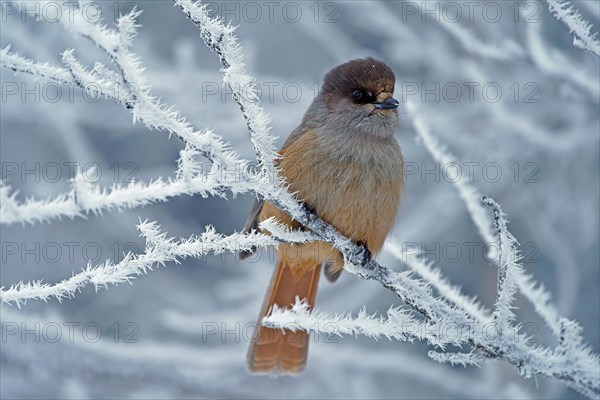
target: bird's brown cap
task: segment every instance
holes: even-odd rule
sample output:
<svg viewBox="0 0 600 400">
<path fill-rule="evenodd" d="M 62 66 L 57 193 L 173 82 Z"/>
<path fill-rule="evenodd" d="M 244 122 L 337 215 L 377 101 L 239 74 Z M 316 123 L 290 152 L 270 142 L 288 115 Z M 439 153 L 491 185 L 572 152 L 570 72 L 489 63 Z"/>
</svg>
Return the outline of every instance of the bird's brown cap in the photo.
<svg viewBox="0 0 600 400">
<path fill-rule="evenodd" d="M 347 98 L 351 98 L 353 93 L 358 90 L 362 90 L 367 94 L 371 94 L 375 99 L 381 93 L 388 93 L 389 97 L 394 92 L 395 76 L 392 70 L 386 63 L 371 57 L 366 58 L 351 60 L 332 69 L 325 75 L 323 87 L 323 92 L 326 101 L 335 99 L 340 97 Z"/>
</svg>

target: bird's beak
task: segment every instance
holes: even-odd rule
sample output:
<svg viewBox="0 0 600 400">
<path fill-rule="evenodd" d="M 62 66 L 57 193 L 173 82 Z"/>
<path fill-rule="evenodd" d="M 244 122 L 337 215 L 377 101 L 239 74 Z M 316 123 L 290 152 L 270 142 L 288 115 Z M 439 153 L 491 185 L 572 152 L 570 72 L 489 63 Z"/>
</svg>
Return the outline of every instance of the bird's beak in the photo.
<svg viewBox="0 0 600 400">
<path fill-rule="evenodd" d="M 376 109 L 394 109 L 398 107 L 399 103 L 397 100 L 392 97 L 387 97 L 384 101 L 380 102 L 375 102 L 373 103 Z"/>
</svg>

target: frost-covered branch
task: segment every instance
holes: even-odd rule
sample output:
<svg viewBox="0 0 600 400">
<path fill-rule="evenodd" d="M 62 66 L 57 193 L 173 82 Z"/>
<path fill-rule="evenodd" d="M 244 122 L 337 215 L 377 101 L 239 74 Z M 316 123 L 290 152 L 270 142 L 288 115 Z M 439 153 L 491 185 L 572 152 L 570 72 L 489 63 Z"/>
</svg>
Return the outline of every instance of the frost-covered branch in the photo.
<svg viewBox="0 0 600 400">
<path fill-rule="evenodd" d="M 150 88 L 144 77 L 139 59 L 128 50 L 136 33 L 135 19 L 140 13 L 135 10 L 119 19 L 116 29 L 110 29 L 106 26 L 90 22 L 82 14 L 79 8 L 74 8 L 73 18 L 60 20 L 68 30 L 89 39 L 107 53 L 117 68 L 117 73 L 99 62 L 91 69 L 86 68 L 75 58 L 73 50 L 65 50 L 61 56 L 66 68 L 55 67 L 45 63 L 38 63 L 10 52 L 10 45 L 0 51 L 0 64 L 6 68 L 82 88 L 95 96 L 100 96 L 117 101 L 132 113 L 134 121 L 142 121 L 149 129 L 157 129 L 178 137 L 186 143 L 188 151 L 196 150 L 213 163 L 205 177 L 192 180 L 186 179 L 171 181 L 157 180 L 148 184 L 133 183 L 125 187 L 115 186 L 108 192 L 88 183 L 80 176 L 76 177 L 73 190 L 54 199 L 43 201 L 27 200 L 20 204 L 5 184 L 2 188 L 2 214 L 0 220 L 2 224 L 38 222 L 60 217 L 74 218 L 90 212 L 137 207 L 184 194 L 210 194 L 222 196 L 228 191 L 234 194 L 248 192 L 253 173 L 248 168 L 248 162 L 239 158 L 224 140 L 209 129 L 197 131 L 171 107 L 161 104 L 158 99 L 152 96 Z M 250 179 L 231 181 L 225 186 L 219 179 L 233 172 L 244 171 Z"/>
<path fill-rule="evenodd" d="M 95 95 L 116 100 L 132 113 L 134 123 L 141 120 L 149 129 L 156 129 L 175 136 L 194 147 L 220 168 L 228 169 L 245 168 L 247 164 L 218 136 L 208 129 L 198 131 L 172 107 L 167 106 L 151 94 L 151 89 L 145 79 L 139 58 L 129 50 L 137 27 L 134 22 L 139 13 L 135 10 L 119 19 L 116 29 L 111 29 L 97 22 L 91 22 L 83 15 L 79 8 L 74 8 L 73 18 L 61 19 L 61 23 L 70 31 L 83 36 L 95 43 L 110 57 L 117 70 L 113 71 L 102 63 L 96 62 L 93 68 L 87 68 L 77 60 L 72 49 L 68 49 L 63 52 L 62 58 L 65 68 L 54 67 L 46 63 L 37 63 L 10 52 L 10 45 L 0 51 L 0 65 L 18 72 L 23 72 L 34 76 L 43 77 L 64 84 L 74 85 L 90 92 Z"/>
<path fill-rule="evenodd" d="M 500 251 L 498 295 L 494 317 L 503 327 L 510 326 L 513 315 L 511 311 L 514 295 L 517 287 L 520 294 L 527 298 L 558 340 L 562 342 L 565 336 L 565 326 L 579 325 L 574 321 L 569 321 L 561 317 L 556 308 L 552 303 L 550 295 L 541 284 L 536 283 L 532 276 L 525 273 L 518 262 L 518 243 L 506 227 L 506 219 L 499 206 L 494 200 L 484 197 L 482 202 L 478 201 L 479 193 L 475 188 L 462 180 L 455 180 L 454 183 L 483 239 L 488 243 L 499 242 Z M 454 158 L 433 136 L 424 118 L 420 115 L 415 102 L 407 103 L 407 109 L 413 121 L 419 137 L 435 160 L 441 163 L 448 163 L 457 162 Z M 571 337 L 571 346 L 578 349 L 576 358 L 582 360 L 581 368 L 589 367 L 597 371 L 600 366 L 600 358 L 585 346 L 579 346 L 582 342 L 581 336 L 576 337 L 581 328 L 575 328 L 570 331 Z M 572 387 L 591 397 L 597 396 L 600 391 L 600 378 L 591 376 L 582 380 L 578 379 L 580 372 L 574 370 L 567 381 Z M 493 212 L 497 235 L 493 235 L 490 228 L 491 224 L 487 215 L 484 205 L 490 206 Z M 553 376 L 564 376 L 564 374 L 553 372 Z M 561 361 L 568 365 L 568 360 Z"/>
<path fill-rule="evenodd" d="M 512 323 L 514 317 L 510 311 L 514 301 L 513 296 L 516 286 L 515 282 L 520 269 L 515 258 L 514 240 L 508 240 L 505 246 L 501 245 L 501 266 L 504 282 L 499 285 L 499 294 L 493 321 L 486 317 L 470 303 L 470 312 L 464 311 L 462 301 L 464 296 L 454 292 L 452 299 L 435 296 L 428 281 L 416 279 L 408 272 L 393 272 L 385 267 L 370 263 L 365 269 L 346 265 L 347 270 L 360 277 L 376 280 L 395 293 L 407 304 L 424 317 L 424 327 L 429 333 L 436 332 L 434 343 L 431 337 L 410 336 L 420 328 L 411 317 L 401 312 L 401 317 L 389 314 L 387 319 L 369 316 L 363 311 L 356 319 L 344 314 L 335 316 L 310 311 L 300 303 L 291 309 L 275 308 L 264 321 L 267 326 L 319 331 L 337 335 L 348 334 L 361 334 L 371 337 L 384 336 L 401 340 L 417 338 L 439 345 L 449 344 L 460 346 L 468 345 L 472 349 L 470 353 L 446 353 L 430 352 L 429 356 L 438 361 L 478 365 L 486 358 L 503 360 L 517 367 L 522 376 L 529 377 L 537 374 L 561 380 L 569 386 L 592 398 L 600 394 L 600 383 L 596 372 L 600 366 L 600 358 L 582 343 L 579 324 L 561 318 L 562 332 L 559 345 L 556 349 L 537 347 L 529 343 L 529 337 L 519 332 L 519 326 Z M 506 229 L 506 220 L 495 202 L 487 197 L 484 202 L 491 207 L 498 221 L 498 235 L 500 242 L 513 236 Z M 437 278 L 434 285 L 447 291 L 452 289 L 441 279 Z M 286 237 L 286 232 L 282 230 L 274 234 L 279 238 Z M 569 352 L 565 348 L 564 341 L 569 341 Z"/>
<path fill-rule="evenodd" d="M 243 234 L 237 233 L 227 236 L 217 233 L 213 226 L 208 226 L 204 233 L 179 240 L 169 238 L 159 230 L 159 226 L 155 223 L 142 222 L 137 227 L 140 233 L 146 240 L 146 247 L 144 253 L 139 254 L 127 253 L 121 262 L 114 263 L 109 260 L 102 264 L 94 266 L 89 265 L 80 272 L 67 279 L 55 284 L 48 284 L 41 281 L 34 281 L 26 283 L 21 282 L 6 289 L 0 287 L 0 303 L 15 304 L 19 307 L 28 300 L 37 299 L 45 301 L 54 298 L 60 301 L 65 298 L 71 298 L 84 287 L 93 285 L 96 289 L 125 282 L 129 283 L 138 276 L 146 274 L 158 265 L 164 265 L 168 262 L 178 263 L 185 258 L 192 257 L 198 258 L 210 254 L 220 254 L 226 252 L 238 253 L 256 247 L 260 247 L 279 244 L 277 240 L 263 234 L 257 233 Z"/>
<path fill-rule="evenodd" d="M 443 165 L 452 165 L 458 161 L 439 141 L 431 132 L 426 119 L 421 115 L 417 104 L 413 101 L 406 102 L 406 110 L 412 121 L 418 135 L 418 138 L 436 161 Z M 491 243 L 495 241 L 487 215 L 486 210 L 481 206 L 480 201 L 482 196 L 478 190 L 466 182 L 470 181 L 466 179 L 456 179 L 454 182 L 461 198 L 465 204 L 481 236 L 487 243 Z"/>
<path fill-rule="evenodd" d="M 6 47 L 0 50 L 0 65 L 11 70 L 28 74 L 39 77 L 41 77 L 63 84 L 73 84 L 73 78 L 69 71 L 63 68 L 56 67 L 51 65 L 47 62 L 41 63 L 37 63 L 13 53 L 10 52 L 11 46 L 7 45 Z"/>
<path fill-rule="evenodd" d="M 266 173 L 273 173 L 273 161 L 277 155 L 274 145 L 276 137 L 270 133 L 269 118 L 260 106 L 258 92 L 255 79 L 246 73 L 244 60 L 238 39 L 234 34 L 235 28 L 229 24 L 225 25 L 221 19 L 209 16 L 206 4 L 189 0 L 174 0 L 175 4 L 180 7 L 184 14 L 200 29 L 200 35 L 207 46 L 217 54 L 223 67 L 223 80 L 232 91 L 232 96 L 238 105 L 244 117 L 251 136 L 251 140 L 258 158 L 259 164 Z"/>
<path fill-rule="evenodd" d="M 523 273 L 518 275 L 516 283 L 519 287 L 520 292 L 528 299 L 535 308 L 536 312 L 542 317 L 555 336 L 560 335 L 560 317 L 556 308 L 552 303 L 550 295 L 541 284 L 537 284 L 531 275 Z M 482 196 L 476 188 L 468 183 L 466 179 L 453 180 L 453 182 L 468 210 L 469 214 L 485 243 L 495 243 L 496 241 L 487 212 L 480 200 Z M 407 110 L 415 127 L 419 138 L 433 158 L 442 165 L 450 165 L 457 162 L 456 158 L 446 150 L 432 134 L 427 122 L 414 102 L 407 102 Z"/>
<path fill-rule="evenodd" d="M 548 4 L 550 12 L 559 20 L 563 22 L 568 27 L 570 32 L 574 34 L 573 45 L 584 50 L 592 52 L 598 56 L 600 56 L 600 41 L 598 38 L 598 32 L 592 33 L 592 24 L 585 20 L 579 12 L 578 10 L 574 9 L 573 5 L 566 1 L 564 2 L 560 0 L 546 0 Z"/>
<path fill-rule="evenodd" d="M 200 160 L 202 154 L 189 144 L 180 153 L 175 179 L 157 179 L 148 183 L 132 182 L 127 185 L 114 184 L 111 188 L 102 188 L 96 184 L 89 182 L 80 170 L 73 180 L 71 191 L 46 200 L 39 200 L 28 198 L 21 202 L 16 199 L 18 192 L 11 192 L 10 186 L 0 183 L 0 224 L 4 225 L 46 222 L 53 219 L 68 218 L 84 218 L 90 214 L 101 214 L 105 211 L 131 209 L 169 200 L 175 197 L 186 195 L 215 196 L 223 196 L 223 187 L 234 193 L 244 193 L 251 190 L 251 183 L 238 177 L 235 171 L 222 171 L 212 165 L 209 169 Z"/>
<path fill-rule="evenodd" d="M 477 352 L 463 353 L 447 353 L 443 352 L 429 351 L 428 356 L 434 360 L 441 363 L 448 363 L 452 365 L 460 365 L 464 367 L 469 366 L 467 365 L 481 366 L 487 358 L 482 354 Z"/>
<path fill-rule="evenodd" d="M 518 262 L 519 258 L 518 253 L 518 243 L 511 233 L 508 231 L 506 217 L 503 213 L 499 204 L 492 199 L 484 196 L 482 200 L 484 204 L 491 208 L 494 216 L 494 220 L 499 244 L 499 260 L 497 261 L 498 273 L 496 308 L 494 312 L 494 320 L 500 321 L 504 324 L 503 328 L 508 327 L 515 317 L 511 310 L 513 308 L 514 296 L 518 289 L 517 284 L 522 274 L 522 269 Z"/>
<path fill-rule="evenodd" d="M 526 24 L 526 36 L 528 53 L 532 61 L 540 70 L 549 75 L 558 77 L 572 83 L 586 91 L 590 98 L 597 103 L 600 84 L 600 80 L 597 73 L 591 68 L 588 72 L 585 65 L 577 62 L 573 62 L 571 58 L 551 46 L 545 41 L 541 31 L 542 25 L 541 21 L 537 23 Z"/>
<path fill-rule="evenodd" d="M 523 57 L 524 51 L 522 47 L 517 43 L 510 39 L 504 39 L 504 41 L 498 44 L 492 43 L 485 43 L 479 39 L 479 37 L 466 28 L 454 21 L 450 21 L 446 18 L 440 18 L 438 24 L 458 41 L 468 52 L 478 56 L 498 60 L 512 60 Z M 415 2 L 410 4 L 418 8 L 422 14 L 425 3 Z"/>
<path fill-rule="evenodd" d="M 275 309 L 264 323 L 274 327 L 292 324 L 299 329 L 321 329 L 329 333 L 388 337 L 403 340 L 420 339 L 440 347 L 449 344 L 468 347 L 469 353 L 429 353 L 434 360 L 463 364 L 478 364 L 486 358 L 503 360 L 515 366 L 523 376 L 541 375 L 557 379 L 592 398 L 600 393 L 600 386 L 597 374 L 600 362 L 583 343 L 580 325 L 559 316 L 547 293 L 523 273 L 518 261 L 516 242 L 507 229 L 505 217 L 496 203 L 488 199 L 485 204 L 495 213 L 496 231 L 492 230 L 488 210 L 478 201 L 481 197 L 477 190 L 460 180 L 456 181 L 458 191 L 484 240 L 500 243 L 498 297 L 492 313 L 464 295 L 428 264 L 408 259 L 409 271 L 395 272 L 372 259 L 366 260 L 366 248 L 355 244 L 298 202 L 276 175 L 274 137 L 269 130 L 269 120 L 259 105 L 254 79 L 246 73 L 240 46 L 232 27 L 208 15 L 206 7 L 188 0 L 174 1 L 200 30 L 201 37 L 218 56 L 223 67 L 223 80 L 230 87 L 246 121 L 260 166 L 260 173 L 248 171 L 248 162 L 239 158 L 220 137 L 208 130 L 197 131 L 173 109 L 162 104 L 152 94 L 139 59 L 129 50 L 136 31 L 135 19 L 139 14 L 136 10 L 120 18 L 115 29 L 89 22 L 78 11 L 72 20 L 63 22 L 68 30 L 89 39 L 100 47 L 111 59 L 114 70 L 98 62 L 92 67 L 83 65 L 70 49 L 63 53 L 63 68 L 37 63 L 19 56 L 6 47 L 0 54 L 2 65 L 15 71 L 74 85 L 98 95 L 117 100 L 132 113 L 133 119 L 181 139 L 192 157 L 180 159 L 177 177 L 173 180 L 118 187 L 106 192 L 77 180 L 73 191 L 56 199 L 43 202 L 30 201 L 20 204 L 6 186 L 0 189 L 3 202 L 2 215 L 12 215 L 13 222 L 38 221 L 60 215 L 73 216 L 115 208 L 133 207 L 183 194 L 220 195 L 249 191 L 280 208 L 309 229 L 303 232 L 294 232 L 272 220 L 264 221 L 260 227 L 271 234 L 253 233 L 222 236 L 209 226 L 202 235 L 184 239 L 167 238 L 154 224 L 142 223 L 138 228 L 147 241 L 144 254 L 126 254 L 124 261 L 87 267 L 81 272 L 54 285 L 34 281 L 0 289 L 0 302 L 22 305 L 27 299 L 61 299 L 72 296 L 85 286 L 105 287 L 109 284 L 128 282 L 158 265 L 213 253 L 233 252 L 285 242 L 325 241 L 341 251 L 346 262 L 345 269 L 358 277 L 376 281 L 399 297 L 412 311 L 392 307 L 385 318 L 370 316 L 364 311 L 357 316 L 310 313 L 305 304 L 299 303 L 290 310 Z M 517 288 L 528 298 L 559 340 L 557 349 L 534 347 L 519 330 L 512 311 Z M 435 159 L 443 163 L 456 161 L 429 131 L 426 122 L 416 114 L 416 105 L 409 103 L 408 108 L 420 138 Z M 218 179 L 222 172 L 233 169 L 249 172 L 243 183 Z M 210 175 L 202 175 L 191 158 L 200 154 L 212 162 Z M 443 330 L 449 326 L 468 329 L 468 334 L 451 337 Z M 455 30 L 454 35 L 462 42 L 470 38 L 469 33 Z M 328 326 L 315 327 L 315 322 L 329 322 Z M 481 328 L 490 325 L 495 335 Z M 476 52 L 480 52 L 482 44 L 478 43 Z"/>
<path fill-rule="evenodd" d="M 376 339 L 383 337 L 403 341 L 424 340 L 433 345 L 440 347 L 450 343 L 436 329 L 434 325 L 414 319 L 406 310 L 392 307 L 387 311 L 387 318 L 380 317 L 368 314 L 365 309 L 361 310 L 355 318 L 350 315 L 335 315 L 319 312 L 311 312 L 310 307 L 306 301 L 297 298 L 295 303 L 289 310 L 276 306 L 272 309 L 272 313 L 263 319 L 263 326 L 278 328 L 284 327 L 292 331 L 303 330 L 309 330 L 338 336 L 349 335 L 357 336 L 362 335 Z"/>
<path fill-rule="evenodd" d="M 384 249 L 388 251 L 397 259 L 408 266 L 412 272 L 418 275 L 442 296 L 450 302 L 461 308 L 472 318 L 480 323 L 484 323 L 491 322 L 490 312 L 483 307 L 478 301 L 476 297 L 471 298 L 461 293 L 461 288 L 448 282 L 440 270 L 435 268 L 432 263 L 425 260 L 421 254 L 416 254 L 402 250 L 399 244 L 392 240 L 388 240 L 385 245 Z"/>
</svg>

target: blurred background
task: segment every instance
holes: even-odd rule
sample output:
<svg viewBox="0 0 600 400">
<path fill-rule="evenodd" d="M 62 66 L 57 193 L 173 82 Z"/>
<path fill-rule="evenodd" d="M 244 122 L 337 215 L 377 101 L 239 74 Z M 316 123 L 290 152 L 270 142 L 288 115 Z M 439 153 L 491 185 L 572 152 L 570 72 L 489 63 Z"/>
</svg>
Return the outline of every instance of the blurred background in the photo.
<svg viewBox="0 0 600 400">
<path fill-rule="evenodd" d="M 405 195 L 391 241 L 423 251 L 455 283 L 490 307 L 495 299 L 496 269 L 451 181 L 464 178 L 500 202 L 522 247 L 524 268 L 549 289 L 562 315 L 580 321 L 585 339 L 596 352 L 600 350 L 599 163 L 600 58 L 574 47 L 569 29 L 551 15 L 544 1 L 435 2 L 431 1 L 255 2 L 210 2 L 211 11 L 236 25 L 249 73 L 256 77 L 264 108 L 281 143 L 300 121 L 328 69 L 355 57 L 373 56 L 388 62 L 397 75 L 396 99 L 416 101 L 435 134 L 460 161 L 458 166 L 437 165 L 417 139 L 412 123 L 404 111 L 398 135 L 407 165 Z M 245 354 L 274 263 L 265 256 L 253 262 L 238 262 L 233 254 L 169 264 L 127 284 L 97 291 L 91 286 L 62 303 L 31 301 L 21 308 L 1 305 L 0 397 L 4 398 L 538 398 L 579 398 L 579 394 L 545 378 L 522 379 L 511 365 L 490 361 L 481 368 L 444 366 L 428 359 L 426 344 L 348 337 L 340 338 L 314 337 L 305 374 L 295 378 L 255 377 L 245 371 Z M 74 166 L 89 172 L 90 181 L 106 186 L 173 176 L 182 142 L 133 123 L 129 113 L 113 101 L 88 99 L 76 88 L 49 86 L 43 81 L 2 69 L 1 151 L 2 179 L 24 197 L 48 198 L 69 191 Z M 38 279 L 53 283 L 69 277 L 91 263 L 122 259 L 124 251 L 143 252 L 144 244 L 135 227 L 141 220 L 157 221 L 169 236 L 184 237 L 201 232 L 209 223 L 225 234 L 241 230 L 253 199 L 250 195 L 227 200 L 186 196 L 148 207 L 28 226 L 0 226 L 2 255 L 0 287 Z M 171 1 L 124 2 L 111 0 L 94 3 L 108 25 L 136 5 L 143 10 L 134 50 L 140 56 L 154 94 L 180 111 L 198 129 L 210 126 L 247 159 L 254 156 L 242 115 L 221 83 L 218 58 L 207 49 L 194 26 Z M 110 61 L 88 40 L 65 33 L 49 3 L 2 2 L 1 45 L 31 59 L 61 65 L 60 52 L 70 47 L 84 64 Z M 384 312 L 401 301 L 377 284 L 344 274 L 334 286 L 323 280 L 317 301 L 319 310 L 334 312 Z M 555 344 L 548 330 L 520 295 L 516 312 L 538 344 Z M 592 0 L 573 3 L 598 32 L 600 3 Z M 384 251 L 379 260 L 397 270 L 403 267 Z M 38 22 L 31 10 L 43 15 Z"/>
</svg>

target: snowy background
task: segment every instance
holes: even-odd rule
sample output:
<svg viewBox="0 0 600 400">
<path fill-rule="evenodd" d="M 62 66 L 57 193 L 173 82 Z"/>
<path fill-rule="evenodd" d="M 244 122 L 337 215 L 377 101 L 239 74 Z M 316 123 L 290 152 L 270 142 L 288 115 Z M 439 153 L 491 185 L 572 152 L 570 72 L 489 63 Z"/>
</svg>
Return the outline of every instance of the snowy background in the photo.
<svg viewBox="0 0 600 400">
<path fill-rule="evenodd" d="M 550 290 L 562 314 L 583 324 L 585 341 L 600 351 L 599 300 L 599 140 L 600 66 L 598 57 L 574 47 L 568 29 L 550 15 L 545 2 L 511 2 L 407 2 L 346 1 L 337 3 L 291 2 L 213 2 L 215 12 L 236 24 L 249 68 L 263 91 L 262 104 L 282 142 L 300 121 L 327 70 L 348 59 L 370 55 L 388 62 L 397 75 L 396 99 L 417 101 L 435 133 L 460 160 L 461 179 L 470 179 L 483 192 L 500 201 L 511 222 L 511 230 L 521 242 L 525 268 Z M 576 398 L 580 395 L 543 378 L 523 380 L 511 366 L 490 361 L 482 369 L 442 366 L 427 358 L 425 344 L 321 337 L 311 344 L 308 369 L 300 378 L 276 378 L 249 376 L 244 367 L 247 346 L 273 267 L 267 256 L 251 264 L 227 255 L 166 265 L 133 282 L 104 290 L 85 289 L 72 300 L 28 303 L 22 308 L 1 306 L 0 397 L 4 398 L 457 398 Z M 1 151 L 2 179 L 25 196 L 44 198 L 68 191 L 73 165 L 79 166 L 102 185 L 173 176 L 182 142 L 131 123 L 131 115 L 111 100 L 87 101 L 80 90 L 52 85 L 2 69 Z M 251 203 L 251 195 L 229 200 L 183 196 L 166 203 L 119 213 L 26 226 L 1 226 L 2 260 L 0 286 L 38 279 L 56 283 L 88 264 L 123 258 L 123 251 L 142 251 L 144 243 L 134 226 L 142 219 L 156 220 L 172 236 L 188 236 L 211 224 L 225 234 L 242 228 Z M 438 165 L 417 141 L 410 119 L 404 116 L 398 135 L 407 163 L 406 189 L 393 240 L 420 248 L 455 283 L 490 306 L 495 298 L 496 270 L 486 258 L 481 241 L 452 183 L 457 167 Z M 242 115 L 221 84 L 218 59 L 203 44 L 196 29 L 169 0 L 141 2 L 140 34 L 134 41 L 155 94 L 174 106 L 198 128 L 209 126 L 228 140 L 243 156 L 254 157 Z M 83 62 L 109 61 L 91 42 L 64 32 L 48 2 L 38 5 L 46 22 L 16 12 L 3 1 L 0 45 L 33 59 L 60 65 L 60 53 L 71 46 Z M 322 281 L 317 303 L 322 311 L 384 311 L 399 300 L 376 284 L 345 274 L 334 286 Z M 553 339 L 525 301 L 516 312 L 541 345 Z M 106 23 L 115 22 L 115 12 L 128 13 L 134 2 L 99 2 Z M 600 2 L 580 1 L 575 4 L 598 31 Z M 381 253 L 382 264 L 394 266 L 391 255 Z M 19 12 L 33 4 L 12 3 Z"/>
</svg>

